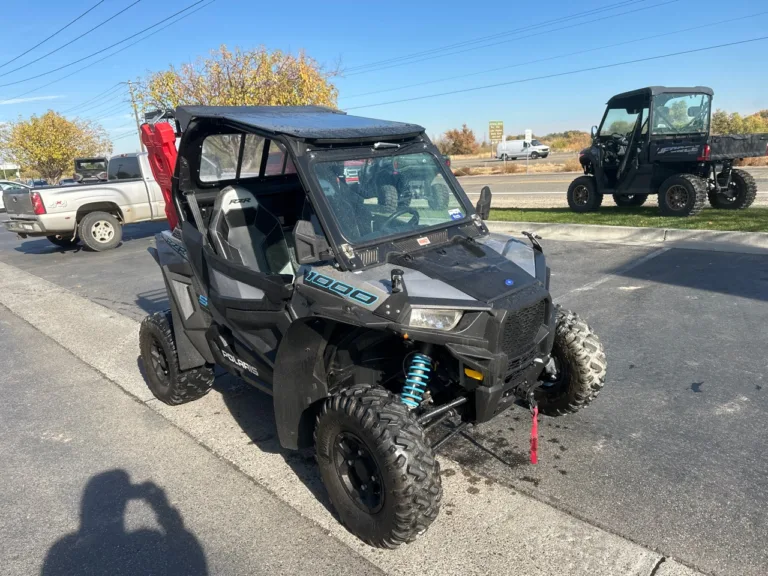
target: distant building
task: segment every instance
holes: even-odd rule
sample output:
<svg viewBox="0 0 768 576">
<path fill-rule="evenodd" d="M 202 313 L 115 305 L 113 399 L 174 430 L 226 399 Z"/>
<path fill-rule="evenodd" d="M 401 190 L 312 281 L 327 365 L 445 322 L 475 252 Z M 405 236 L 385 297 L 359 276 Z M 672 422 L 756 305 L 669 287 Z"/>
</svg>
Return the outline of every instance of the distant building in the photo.
<svg viewBox="0 0 768 576">
<path fill-rule="evenodd" d="M 5 180 L 12 179 L 18 179 L 20 176 L 20 167 L 17 165 L 9 163 L 4 163 L 0 162 L 0 178 Z"/>
</svg>

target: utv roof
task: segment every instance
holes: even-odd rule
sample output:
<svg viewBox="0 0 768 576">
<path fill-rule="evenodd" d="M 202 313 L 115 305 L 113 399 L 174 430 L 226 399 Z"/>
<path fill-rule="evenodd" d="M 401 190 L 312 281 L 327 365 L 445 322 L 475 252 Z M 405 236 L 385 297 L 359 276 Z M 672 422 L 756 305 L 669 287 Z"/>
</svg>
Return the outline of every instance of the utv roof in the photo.
<svg viewBox="0 0 768 576">
<path fill-rule="evenodd" d="M 637 96 L 655 96 L 659 94 L 670 93 L 701 93 L 713 96 L 714 92 L 711 88 L 703 86 L 684 87 L 651 86 L 615 95 L 607 101 L 609 105 L 614 101 Z"/>
<path fill-rule="evenodd" d="M 265 131 L 301 139 L 318 140 L 344 140 L 367 139 L 382 137 L 402 137 L 413 136 L 424 132 L 424 128 L 418 125 L 348 115 L 344 112 L 325 107 L 317 106 L 183 106 L 176 108 L 176 118 L 183 132 L 194 118 L 218 118 Z"/>
</svg>

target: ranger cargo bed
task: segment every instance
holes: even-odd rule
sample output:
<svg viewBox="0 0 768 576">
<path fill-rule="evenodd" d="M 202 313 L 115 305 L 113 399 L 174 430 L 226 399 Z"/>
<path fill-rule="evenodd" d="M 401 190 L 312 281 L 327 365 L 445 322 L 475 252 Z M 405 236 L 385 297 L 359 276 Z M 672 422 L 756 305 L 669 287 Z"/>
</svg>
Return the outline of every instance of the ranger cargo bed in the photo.
<svg viewBox="0 0 768 576">
<path fill-rule="evenodd" d="M 712 161 L 733 160 L 740 158 L 757 157 L 768 155 L 768 133 L 761 133 L 759 134 L 739 134 L 719 135 L 711 136 L 709 141 L 710 151 L 710 158 Z"/>
</svg>

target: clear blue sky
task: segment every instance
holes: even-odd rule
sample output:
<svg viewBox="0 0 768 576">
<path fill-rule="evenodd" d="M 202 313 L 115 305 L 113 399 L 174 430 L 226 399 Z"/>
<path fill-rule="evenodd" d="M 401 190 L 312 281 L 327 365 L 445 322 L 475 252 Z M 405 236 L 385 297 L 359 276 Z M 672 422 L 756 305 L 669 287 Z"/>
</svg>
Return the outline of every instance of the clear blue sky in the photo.
<svg viewBox="0 0 768 576">
<path fill-rule="evenodd" d="M 342 1 L 256 2 L 244 0 L 216 0 L 212 4 L 145 41 L 51 86 L 23 94 L 72 72 L 101 56 L 34 80 L 0 88 L 0 122 L 53 110 L 65 111 L 123 81 L 195 59 L 222 44 L 249 48 L 260 45 L 290 51 L 302 49 L 329 68 L 340 64 L 348 73 L 336 80 L 342 109 L 552 74 L 768 35 L 768 4 L 768 0 L 679 0 L 655 7 L 669 0 L 637 0 L 588 16 L 540 26 L 544 22 L 617 4 L 620 0 L 551 0 L 525 3 L 422 2 L 393 0 L 386 2 Z M 432 136 L 466 122 L 481 139 L 489 120 L 503 120 L 508 134 L 531 128 L 538 134 L 569 129 L 587 129 L 599 121 L 606 99 L 615 93 L 651 84 L 713 86 L 716 107 L 747 113 L 768 107 L 768 40 L 759 42 L 601 70 L 407 102 L 362 108 L 351 113 L 421 123 Z M 106 0 L 83 19 L 27 55 L 0 69 L 0 84 L 14 82 L 62 66 L 116 42 L 191 4 L 195 0 L 143 0 L 113 21 L 61 51 L 17 72 L 7 72 L 58 47 L 136 0 Z M 88 8 L 98 0 L 4 0 L 0 64 L 18 55 Z M 118 93 L 84 115 L 99 120 L 114 137 L 124 134 L 132 128 L 131 110 Z M 441 56 L 419 62 L 401 61 L 386 69 L 355 74 L 354 67 L 424 51 Z M 767 13 L 718 26 L 678 33 L 608 49 L 600 47 L 759 13 Z M 115 141 L 115 152 L 135 151 L 139 140 L 132 135 Z M 486 41 L 449 48 L 443 47 L 493 35 L 503 35 Z M 449 77 L 454 79 L 399 90 L 395 88 Z"/>
</svg>

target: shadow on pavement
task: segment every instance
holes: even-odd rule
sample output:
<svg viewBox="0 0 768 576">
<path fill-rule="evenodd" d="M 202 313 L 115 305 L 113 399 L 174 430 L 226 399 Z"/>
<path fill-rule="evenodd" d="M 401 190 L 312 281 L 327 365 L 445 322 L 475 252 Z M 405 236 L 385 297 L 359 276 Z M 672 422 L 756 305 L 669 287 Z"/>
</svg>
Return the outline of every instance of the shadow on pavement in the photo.
<svg viewBox="0 0 768 576">
<path fill-rule="evenodd" d="M 71 248 L 63 248 L 55 245 L 46 238 L 42 237 L 34 237 L 20 240 L 21 244 L 15 247 L 15 251 L 27 254 L 48 254 L 60 252 L 73 252 L 88 251 L 83 249 L 82 242 Z M 126 225 L 123 229 L 123 236 L 122 243 L 114 250 L 120 250 L 121 246 L 126 242 L 138 239 L 149 238 L 162 231 L 168 229 L 168 223 L 163 221 Z"/>
<path fill-rule="evenodd" d="M 167 310 L 170 306 L 166 289 L 164 287 L 139 293 L 135 300 L 136 305 L 146 313 L 151 314 L 155 312 Z"/>
<path fill-rule="evenodd" d="M 164 491 L 152 482 L 132 484 L 127 471 L 116 469 L 98 474 L 89 480 L 82 495 L 80 519 L 80 526 L 77 532 L 64 536 L 49 549 L 41 572 L 41 576 L 58 576 L 84 574 L 142 574 L 200 576 L 208 574 L 207 562 L 202 546 L 191 532 L 185 529 L 181 515 L 170 505 Z M 125 531 L 124 519 L 127 503 L 132 500 L 143 500 L 150 506 L 162 531 L 144 528 L 130 532 Z"/>
<path fill-rule="evenodd" d="M 768 301 L 768 253 L 758 254 L 672 248 L 672 249 L 634 268 L 609 272 L 619 276 L 717 293 L 763 301 Z"/>
</svg>

